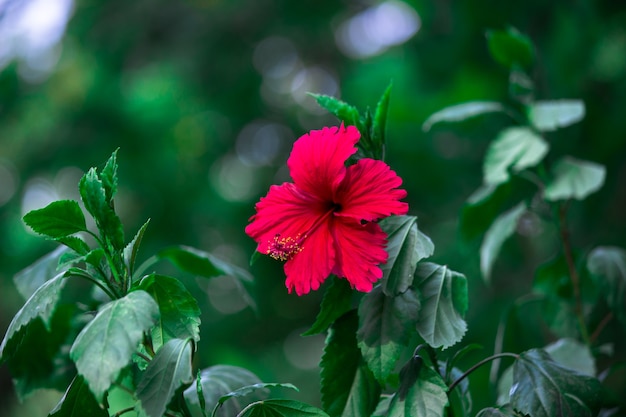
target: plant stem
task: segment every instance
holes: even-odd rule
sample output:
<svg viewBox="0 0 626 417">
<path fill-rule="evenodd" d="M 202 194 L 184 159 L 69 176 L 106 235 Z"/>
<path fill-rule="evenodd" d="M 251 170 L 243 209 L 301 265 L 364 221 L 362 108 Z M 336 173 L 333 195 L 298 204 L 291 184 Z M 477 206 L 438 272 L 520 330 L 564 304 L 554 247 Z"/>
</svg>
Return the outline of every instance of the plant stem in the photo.
<svg viewBox="0 0 626 417">
<path fill-rule="evenodd" d="M 519 355 L 506 352 L 502 352 L 504 353 L 495 354 L 484 359 L 474 365 L 465 372 L 457 379 L 453 382 L 452 382 L 448 388 L 448 392 L 450 392 L 464 379 L 474 371 L 481 366 L 489 362 L 490 361 L 504 357 L 512 357 L 516 359 L 520 356 Z"/>
<path fill-rule="evenodd" d="M 74 272 L 70 272 L 70 276 L 74 276 L 79 277 L 85 279 L 99 287 L 101 289 L 109 296 L 111 300 L 114 300 L 118 298 L 114 293 L 101 282 L 93 277 L 86 273 L 85 274 Z"/>
<path fill-rule="evenodd" d="M 130 407 L 123 409 L 117 412 L 114 416 L 114 417 L 118 417 L 126 413 L 131 412 L 135 410 L 135 407 Z"/>
<path fill-rule="evenodd" d="M 601 321 L 596 328 L 589 338 L 589 343 L 594 343 L 604 329 L 612 319 L 614 316 L 612 312 L 609 312 Z"/>
</svg>

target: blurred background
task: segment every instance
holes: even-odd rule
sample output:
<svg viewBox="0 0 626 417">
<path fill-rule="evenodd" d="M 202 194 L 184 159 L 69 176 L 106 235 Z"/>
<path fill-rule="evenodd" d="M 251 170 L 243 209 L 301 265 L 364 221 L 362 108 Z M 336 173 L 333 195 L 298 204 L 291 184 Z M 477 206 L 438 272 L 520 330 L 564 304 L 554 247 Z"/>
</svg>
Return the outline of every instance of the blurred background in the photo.
<svg viewBox="0 0 626 417">
<path fill-rule="evenodd" d="M 620 2 L 587 0 L 506 2 L 482 0 L 400 1 L 166 0 L 0 0 L 0 334 L 23 303 L 12 281 L 14 274 L 56 247 L 29 232 L 20 220 L 24 213 L 58 199 L 78 199 L 77 182 L 90 166 L 101 166 L 118 146 L 120 190 L 115 203 L 130 238 L 148 217 L 151 221 L 139 258 L 170 245 L 184 244 L 217 254 L 252 271 L 257 312 L 248 307 L 229 278 L 206 281 L 186 276 L 183 281 L 198 299 L 203 313 L 202 337 L 195 365 L 202 367 L 223 363 L 247 367 L 266 381 L 293 382 L 302 391 L 288 396 L 319 405 L 318 365 L 324 337 L 300 338 L 319 310 L 321 291 L 302 297 L 286 294 L 282 265 L 265 258 L 248 267 L 255 245 L 243 232 L 255 203 L 271 184 L 289 180 L 285 163 L 294 140 L 308 131 L 338 122 L 318 107 L 307 91 L 337 96 L 361 109 L 374 106 L 389 82 L 393 80 L 388 127 L 387 161 L 404 179 L 412 214 L 419 216 L 419 226 L 436 243 L 435 260 L 468 275 L 471 294 L 466 343 L 493 341 L 501 312 L 518 296 L 530 290 L 535 267 L 550 258 L 556 249 L 553 233 L 531 222 L 521 235 L 506 244 L 490 287 L 485 286 L 478 271 L 479 236 L 461 240 L 457 227 L 464 201 L 481 183 L 481 163 L 487 144 L 509 120 L 497 115 L 482 117 L 457 125 L 439 126 L 424 134 L 420 125 L 434 110 L 467 100 L 507 100 L 507 72 L 488 56 L 484 31 L 512 25 L 530 37 L 538 48 L 534 75 L 539 99 L 582 98 L 588 113 L 582 123 L 550 136 L 553 158 L 566 154 L 606 164 L 609 173 L 604 187 L 583 203 L 573 203 L 570 215 L 573 243 L 583 252 L 598 244 L 626 245 L 626 10 Z M 7 367 L 0 365 L 0 416 L 45 416 L 62 395 L 54 391 L 40 391 L 23 404 L 18 404 Z M 476 390 L 475 411 L 495 401 L 486 387 L 486 371 L 471 377 Z M 536 335 L 520 333 L 524 345 L 533 345 Z M 490 343 L 472 360 L 489 355 L 493 348 Z"/>
</svg>

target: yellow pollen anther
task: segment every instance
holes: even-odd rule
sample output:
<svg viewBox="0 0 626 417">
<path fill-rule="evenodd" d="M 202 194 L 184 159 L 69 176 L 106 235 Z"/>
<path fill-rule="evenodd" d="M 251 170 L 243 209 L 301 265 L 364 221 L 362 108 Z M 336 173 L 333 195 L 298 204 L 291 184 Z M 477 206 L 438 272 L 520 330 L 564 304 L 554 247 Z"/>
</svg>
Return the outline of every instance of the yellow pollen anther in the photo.
<svg viewBox="0 0 626 417">
<path fill-rule="evenodd" d="M 300 233 L 294 238 L 290 237 L 282 238 L 280 234 L 276 234 L 271 242 L 270 240 L 266 254 L 274 259 L 282 261 L 290 260 L 296 254 L 302 251 L 302 246 L 300 245 L 302 241 Z"/>
</svg>

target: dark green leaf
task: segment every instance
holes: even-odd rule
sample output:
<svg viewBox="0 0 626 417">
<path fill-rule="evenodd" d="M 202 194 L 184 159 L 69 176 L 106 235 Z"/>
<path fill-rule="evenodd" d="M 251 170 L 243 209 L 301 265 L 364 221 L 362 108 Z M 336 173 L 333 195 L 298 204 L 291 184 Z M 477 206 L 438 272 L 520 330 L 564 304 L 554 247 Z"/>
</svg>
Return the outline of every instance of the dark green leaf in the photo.
<svg viewBox="0 0 626 417">
<path fill-rule="evenodd" d="M 492 268 L 503 244 L 507 239 L 515 233 L 517 226 L 519 220 L 526 210 L 526 206 L 523 201 L 516 206 L 496 218 L 485 234 L 480 250 L 480 264 L 483 277 L 487 282 L 490 280 Z"/>
<path fill-rule="evenodd" d="M 97 268 L 101 265 L 105 258 L 105 251 L 101 248 L 97 248 L 90 251 L 82 256 L 72 252 L 64 254 L 59 261 L 59 267 L 67 267 L 78 264 L 84 262 Z"/>
<path fill-rule="evenodd" d="M 49 417 L 81 417 L 85 416 L 96 417 L 108 417 L 109 413 L 105 409 L 101 408 L 82 377 L 78 374 L 74 379 L 62 398 L 55 408 L 50 412 Z"/>
<path fill-rule="evenodd" d="M 330 417 L 323 411 L 314 407 L 294 400 L 278 399 L 272 399 L 255 403 L 248 408 L 240 415 L 237 417 Z"/>
<path fill-rule="evenodd" d="M 551 131 L 571 125 L 583 119 L 585 115 L 585 108 L 584 103 L 580 100 L 555 100 L 553 101 L 538 101 L 531 104 L 528 109 L 528 116 L 530 121 L 534 127 L 541 131 Z"/>
<path fill-rule="evenodd" d="M 551 358 L 560 365 L 588 376 L 596 376 L 596 371 L 595 360 L 589 346 L 572 338 L 562 338 L 552 343 L 544 348 Z"/>
<path fill-rule="evenodd" d="M 600 189 L 604 183 L 606 174 L 606 170 L 604 166 L 593 162 L 580 160 L 567 156 L 565 156 L 555 163 L 553 170 L 553 178 L 547 185 L 545 189 L 544 195 L 547 200 L 552 201 L 568 199 L 572 198 L 581 200 Z"/>
<path fill-rule="evenodd" d="M 328 111 L 346 124 L 356 126 L 361 132 L 361 125 L 359 112 L 356 108 L 336 98 L 324 95 L 311 94 L 320 106 Z"/>
<path fill-rule="evenodd" d="M 256 391 L 260 390 L 264 391 L 268 388 L 276 388 L 276 387 L 292 389 L 296 391 L 300 391 L 293 384 L 287 383 L 257 383 L 257 384 L 245 386 L 229 393 L 219 398 L 218 403 L 212 413 L 212 417 L 214 417 L 218 409 L 223 403 L 232 398 L 236 398 L 246 396 Z"/>
<path fill-rule="evenodd" d="M 422 128 L 424 131 L 428 131 L 434 124 L 442 122 L 456 122 L 465 120 L 479 115 L 496 112 L 507 112 L 506 108 L 499 102 L 481 101 L 473 101 L 447 107 L 433 114 L 423 123 Z"/>
<path fill-rule="evenodd" d="M 209 411 L 215 408 L 220 398 L 243 387 L 262 383 L 258 377 L 248 370 L 240 367 L 225 365 L 218 365 L 202 370 L 200 377 L 201 390 L 197 386 L 197 380 L 189 387 L 184 392 L 184 397 L 190 412 L 193 417 L 201 417 L 205 416 L 202 410 L 200 398 L 198 396 L 199 392 L 202 393 L 205 406 L 205 410 Z M 233 398 L 232 400 L 224 403 L 217 413 L 218 417 L 230 417 L 235 416 L 241 411 L 243 407 L 239 402 L 237 398 Z"/>
<path fill-rule="evenodd" d="M 50 325 L 50 321 L 61 295 L 61 291 L 66 282 L 65 278 L 62 273 L 47 281 L 35 291 L 13 318 L 0 345 L 0 364 L 8 356 L 12 355 L 18 347 L 19 343 L 9 343 L 15 334 L 24 326 L 36 318 L 41 318 L 49 331 Z"/>
<path fill-rule="evenodd" d="M 315 335 L 326 331 L 331 324 L 338 318 L 351 309 L 352 289 L 347 280 L 338 278 L 333 275 L 331 285 L 327 288 L 322 300 L 320 310 L 312 327 L 301 335 L 306 336 Z"/>
<path fill-rule="evenodd" d="M 141 227 L 133 239 L 124 249 L 123 254 L 123 258 L 126 266 L 131 275 L 133 274 L 137 254 L 144 234 L 150 221 L 151 220 L 147 220 Z"/>
<path fill-rule="evenodd" d="M 384 146 L 385 142 L 386 127 L 388 111 L 389 101 L 392 85 L 391 82 L 385 90 L 376 107 L 373 119 L 372 132 L 372 140 L 375 146 L 381 147 Z"/>
<path fill-rule="evenodd" d="M 77 202 L 72 200 L 63 200 L 53 202 L 41 209 L 31 211 L 24 216 L 24 222 L 36 232 L 36 233 L 54 238 L 59 238 L 71 235 L 86 230 L 85 218 Z"/>
<path fill-rule="evenodd" d="M 159 349 L 143 374 L 137 387 L 136 395 L 140 401 L 142 410 L 150 417 L 162 417 L 176 390 L 183 384 L 188 384 L 193 381 L 192 364 L 191 365 L 193 340 L 171 339 Z"/>
<path fill-rule="evenodd" d="M 358 324 L 358 316 L 354 310 L 340 318 L 334 323 L 329 332 L 321 362 L 321 383 L 322 403 L 325 409 L 331 416 L 360 417 L 369 417 L 376 406 L 380 393 L 380 387 L 372 374 L 363 361 L 359 349 L 355 335 Z"/>
<path fill-rule="evenodd" d="M 102 170 L 101 175 L 102 183 L 105 193 L 105 201 L 110 205 L 117 191 L 117 185 L 118 181 L 117 174 L 117 157 L 118 147 L 112 154 L 105 166 Z"/>
<path fill-rule="evenodd" d="M 626 250 L 616 247 L 596 247 L 589 255 L 587 259 L 587 267 L 590 272 L 595 283 L 602 293 L 608 305 L 622 325 L 626 328 Z"/>
<path fill-rule="evenodd" d="M 57 238 L 54 240 L 66 246 L 74 251 L 80 255 L 86 255 L 90 250 L 90 248 L 85 241 L 80 238 L 76 236 L 64 236 L 66 237 Z"/>
<path fill-rule="evenodd" d="M 417 330 L 424 340 L 433 347 L 440 347 L 444 349 L 453 345 L 460 341 L 466 332 L 467 326 L 463 318 L 467 309 L 468 302 L 467 283 L 464 275 L 451 270 L 447 267 L 431 263 L 420 263 L 416 270 L 415 287 L 420 296 L 422 306 L 419 312 L 419 318 L 417 322 Z"/>
<path fill-rule="evenodd" d="M 383 279 L 382 284 L 384 293 L 389 296 L 393 296 L 405 292 L 413 282 L 415 268 L 419 261 L 432 255 L 434 251 L 434 245 L 431 240 L 418 229 L 416 216 L 392 216 L 380 221 L 380 227 L 389 235 L 386 249 L 389 255 L 388 262 L 380 266 L 383 271 Z"/>
<path fill-rule="evenodd" d="M 166 259 L 185 272 L 204 277 L 209 278 L 226 275 L 234 277 L 240 280 L 249 282 L 253 280 L 249 272 L 220 259 L 212 254 L 190 247 L 184 246 L 175 246 L 159 251 L 156 256 L 160 259 Z"/>
<path fill-rule="evenodd" d="M 69 251 L 66 247 L 60 246 L 57 249 L 45 255 L 29 266 L 16 274 L 13 279 L 18 291 L 25 300 L 31 297 L 35 291 L 47 281 L 56 276 L 61 272 L 57 267 L 61 256 Z"/>
<path fill-rule="evenodd" d="M 103 306 L 95 317 L 80 333 L 74 342 L 70 352 L 70 356 L 76 364 L 78 373 L 84 377 L 97 399 L 101 401 L 105 392 L 117 377 L 121 369 L 127 365 L 143 336 L 143 333 L 152 327 L 158 318 L 159 311 L 158 306 L 151 296 L 143 290 L 132 292 L 120 299 L 108 303 Z"/>
<path fill-rule="evenodd" d="M 561 417 L 565 416 L 578 417 L 594 416 L 597 408 L 602 388 L 600 383 L 597 379 L 575 372 L 556 363 L 545 351 L 538 349 L 533 349 L 520 354 L 514 365 L 513 385 L 510 394 L 511 405 L 517 411 L 536 417 Z"/>
<path fill-rule="evenodd" d="M 398 394 L 395 395 L 391 403 L 387 417 L 411 417 L 418 416 L 443 417 L 445 409 L 448 403 L 447 390 L 447 386 L 439 374 L 429 367 L 423 366 L 419 370 L 418 376 L 410 387 L 405 387 L 406 394 L 403 398 Z"/>
<path fill-rule="evenodd" d="M 420 311 L 420 304 L 416 293 L 411 288 L 402 294 L 390 298 L 384 294 L 380 286 L 378 286 L 363 297 L 358 310 L 359 318 L 359 329 L 357 333 L 357 340 L 363 356 L 374 376 L 383 385 L 392 372 L 401 353 L 411 336 Z"/>
<path fill-rule="evenodd" d="M 155 327 L 151 331 L 153 346 L 155 350 L 172 339 L 184 339 L 191 338 L 197 342 L 199 340 L 200 310 L 195 299 L 178 279 L 156 274 L 151 274 L 143 279 L 138 288 L 148 292 L 158 304 L 160 314 Z"/>
<path fill-rule="evenodd" d="M 527 168 L 532 167 L 539 163 L 547 153 L 549 149 L 549 145 L 539 136 L 529 128 L 525 127 L 511 127 L 502 131 L 496 139 L 489 145 L 484 162 L 483 168 L 484 184 L 495 185 L 508 181 L 510 177 L 509 173 L 509 169 L 515 172 L 519 172 Z"/>
<path fill-rule="evenodd" d="M 486 34 L 489 51 L 494 60 L 508 68 L 513 67 L 517 65 L 528 68 L 532 63 L 534 59 L 534 51 L 532 43 L 529 38 L 521 33 L 513 27 L 509 27 L 505 30 L 488 30 Z"/>
<path fill-rule="evenodd" d="M 494 407 L 489 407 L 484 409 L 483 409 L 475 416 L 478 417 L 515 417 L 515 415 L 511 410 L 504 408 L 506 409 L 492 408 Z"/>
</svg>

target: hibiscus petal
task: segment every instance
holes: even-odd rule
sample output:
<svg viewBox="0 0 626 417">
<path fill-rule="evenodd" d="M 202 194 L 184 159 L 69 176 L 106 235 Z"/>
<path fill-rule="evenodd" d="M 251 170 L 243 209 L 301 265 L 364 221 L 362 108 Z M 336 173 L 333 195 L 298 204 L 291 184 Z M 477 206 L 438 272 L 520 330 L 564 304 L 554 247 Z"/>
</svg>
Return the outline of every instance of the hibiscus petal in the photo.
<svg viewBox="0 0 626 417">
<path fill-rule="evenodd" d="M 294 288 L 298 296 L 306 294 L 312 290 L 317 290 L 324 281 L 330 274 L 334 264 L 335 254 L 328 222 L 324 222 L 316 228 L 314 232 L 306 238 L 303 242 L 301 250 L 291 259 L 286 262 L 284 268 L 286 276 L 286 285 L 290 293 Z"/>
<path fill-rule="evenodd" d="M 343 125 L 339 127 L 326 127 L 321 130 L 314 130 L 298 139 L 295 143 L 287 163 L 292 178 L 297 187 L 310 194 L 318 196 L 325 200 L 330 201 L 334 191 L 341 183 L 346 172 L 345 161 L 358 150 L 355 146 L 361 136 L 355 126 L 349 126 L 345 129 Z"/>
<path fill-rule="evenodd" d="M 325 205 L 318 199 L 301 191 L 293 183 L 285 183 L 279 186 L 275 185 L 271 186 L 267 195 L 261 199 L 255 206 L 257 213 L 251 217 L 251 222 L 244 231 L 258 243 L 257 249 L 260 253 L 268 254 L 271 245 L 277 237 L 281 239 L 297 239 L 306 233 L 312 226 L 324 213 L 323 209 Z"/>
<path fill-rule="evenodd" d="M 386 262 L 389 254 L 385 251 L 387 234 L 375 223 L 370 223 L 363 225 L 350 221 L 344 221 L 340 218 L 335 218 L 333 233 L 333 237 L 335 244 L 335 266 L 332 272 L 338 276 L 346 278 L 354 289 L 364 292 L 371 291 L 375 282 L 382 278 L 383 273 L 379 265 Z"/>
<path fill-rule="evenodd" d="M 358 221 L 372 221 L 389 216 L 393 214 L 402 215 L 408 213 L 408 204 L 399 200 L 407 196 L 406 190 L 396 188 L 402 184 L 402 180 L 388 165 L 381 161 L 365 158 L 348 168 L 343 182 L 337 192 L 335 199 L 341 205 L 341 209 L 336 215 L 354 218 Z"/>
</svg>

